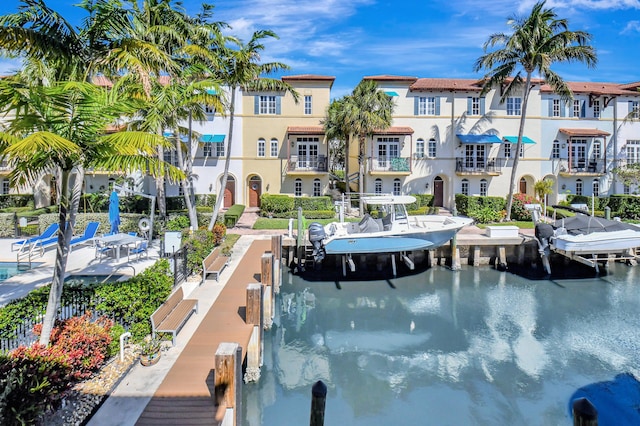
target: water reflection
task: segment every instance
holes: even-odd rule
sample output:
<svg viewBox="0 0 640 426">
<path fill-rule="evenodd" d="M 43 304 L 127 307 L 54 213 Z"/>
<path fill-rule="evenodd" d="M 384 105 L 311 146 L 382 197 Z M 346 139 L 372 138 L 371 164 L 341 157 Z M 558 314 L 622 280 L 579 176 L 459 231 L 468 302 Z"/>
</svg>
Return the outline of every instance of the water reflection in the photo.
<svg viewBox="0 0 640 426">
<path fill-rule="evenodd" d="M 456 272 L 436 267 L 417 275 L 383 281 L 343 282 L 339 290 L 332 282 L 306 281 L 294 275 L 282 289 L 273 330 L 265 334 L 265 363 L 260 383 L 246 386 L 244 391 L 247 424 L 254 425 L 308 424 L 311 385 L 321 378 L 329 387 L 325 424 L 425 424 L 426 418 L 430 424 L 572 424 L 565 407 L 575 390 L 590 383 L 608 380 L 623 372 L 639 375 L 637 330 L 640 325 L 640 294 L 636 283 L 638 269 L 615 264 L 605 279 L 566 280 L 561 282 L 533 281 L 487 268 L 469 268 Z"/>
</svg>

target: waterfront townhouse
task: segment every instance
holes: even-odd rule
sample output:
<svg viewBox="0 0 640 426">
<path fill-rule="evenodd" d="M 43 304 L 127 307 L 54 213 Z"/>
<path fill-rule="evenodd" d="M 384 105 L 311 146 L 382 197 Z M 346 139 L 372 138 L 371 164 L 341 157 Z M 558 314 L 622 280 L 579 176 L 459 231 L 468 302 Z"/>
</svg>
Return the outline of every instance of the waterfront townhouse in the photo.
<svg viewBox="0 0 640 426">
<path fill-rule="evenodd" d="M 328 188 L 330 179 L 328 163 L 329 153 L 329 145 L 323 130 L 322 122 L 330 101 L 330 92 L 335 77 L 313 75 L 282 76 L 283 81 L 290 84 L 300 96 L 297 104 L 291 93 L 242 91 L 243 112 L 243 183 L 248 189 L 243 203 L 249 207 L 258 207 L 261 193 L 317 196 L 324 195 Z"/>
<path fill-rule="evenodd" d="M 381 89 L 394 99 L 396 104 L 392 126 L 375 133 L 369 141 L 366 156 L 368 169 L 365 175 L 364 190 L 371 192 L 417 193 L 433 194 L 435 206 L 453 207 L 455 194 L 504 196 L 509 184 L 510 172 L 515 154 L 520 156 L 518 191 L 533 195 L 533 186 L 539 175 L 540 147 L 540 118 L 527 119 L 523 148 L 520 153 L 515 153 L 522 100 L 517 94 L 501 104 L 498 90 L 492 90 L 483 96 L 481 81 L 466 79 L 445 79 L 385 76 L 364 77 L 375 80 Z M 539 97 L 533 92 L 529 104 L 530 109 L 539 110 Z"/>
</svg>

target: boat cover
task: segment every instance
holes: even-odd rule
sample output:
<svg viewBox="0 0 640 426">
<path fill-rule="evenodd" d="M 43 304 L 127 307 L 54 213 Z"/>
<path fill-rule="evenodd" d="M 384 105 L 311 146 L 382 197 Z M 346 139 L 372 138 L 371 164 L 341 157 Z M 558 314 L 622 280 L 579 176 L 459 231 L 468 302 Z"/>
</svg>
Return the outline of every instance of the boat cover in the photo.
<svg viewBox="0 0 640 426">
<path fill-rule="evenodd" d="M 640 228 L 634 225 L 618 221 L 610 220 L 602 218 L 590 216 L 582 214 L 577 214 L 576 216 L 558 220 L 554 224 L 554 228 L 565 228 L 568 234 L 573 235 L 588 234 L 594 232 L 608 232 L 626 230 L 640 231 Z"/>
</svg>

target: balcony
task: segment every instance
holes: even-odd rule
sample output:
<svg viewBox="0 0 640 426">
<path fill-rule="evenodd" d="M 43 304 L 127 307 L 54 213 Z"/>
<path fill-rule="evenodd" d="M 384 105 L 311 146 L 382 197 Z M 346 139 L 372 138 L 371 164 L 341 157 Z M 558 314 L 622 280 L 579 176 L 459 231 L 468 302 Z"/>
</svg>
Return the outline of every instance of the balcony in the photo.
<svg viewBox="0 0 640 426">
<path fill-rule="evenodd" d="M 482 159 L 474 158 L 458 157 L 456 160 L 456 174 L 460 176 L 472 175 L 477 176 L 483 175 L 490 176 L 498 176 L 502 174 L 502 168 L 505 162 L 505 158 L 490 158 Z"/>
<path fill-rule="evenodd" d="M 323 155 L 311 156 L 305 156 L 291 155 L 287 163 L 287 169 L 286 167 L 287 174 L 311 174 L 321 172 L 328 172 L 327 158 Z"/>
<path fill-rule="evenodd" d="M 370 158 L 369 169 L 370 174 L 388 174 L 407 175 L 411 174 L 411 164 L 410 157 L 398 157 L 378 156 Z"/>
<path fill-rule="evenodd" d="M 566 159 L 560 159 L 558 162 L 558 174 L 565 177 L 572 176 L 599 176 L 606 173 L 606 165 L 604 160 L 600 159 L 577 158 L 570 161 Z"/>
</svg>

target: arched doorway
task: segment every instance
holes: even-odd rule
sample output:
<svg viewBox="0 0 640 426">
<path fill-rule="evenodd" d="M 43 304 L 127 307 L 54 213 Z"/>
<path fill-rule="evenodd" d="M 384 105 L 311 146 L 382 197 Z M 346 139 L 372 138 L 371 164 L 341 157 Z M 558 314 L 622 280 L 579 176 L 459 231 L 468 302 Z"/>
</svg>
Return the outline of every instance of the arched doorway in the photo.
<svg viewBox="0 0 640 426">
<path fill-rule="evenodd" d="M 444 199 L 444 180 L 439 176 L 435 176 L 433 185 L 434 205 L 436 207 L 443 207 Z"/>
<path fill-rule="evenodd" d="M 261 177 L 253 175 L 249 180 L 249 207 L 260 207 L 261 183 Z"/>
<path fill-rule="evenodd" d="M 224 204 L 224 208 L 228 208 L 235 204 L 235 177 L 228 175 L 227 180 L 226 186 L 224 190 L 224 198 L 223 202 Z"/>
<path fill-rule="evenodd" d="M 519 185 L 519 192 L 523 194 L 527 194 L 527 182 L 525 178 L 523 176 L 520 180 Z"/>
</svg>

